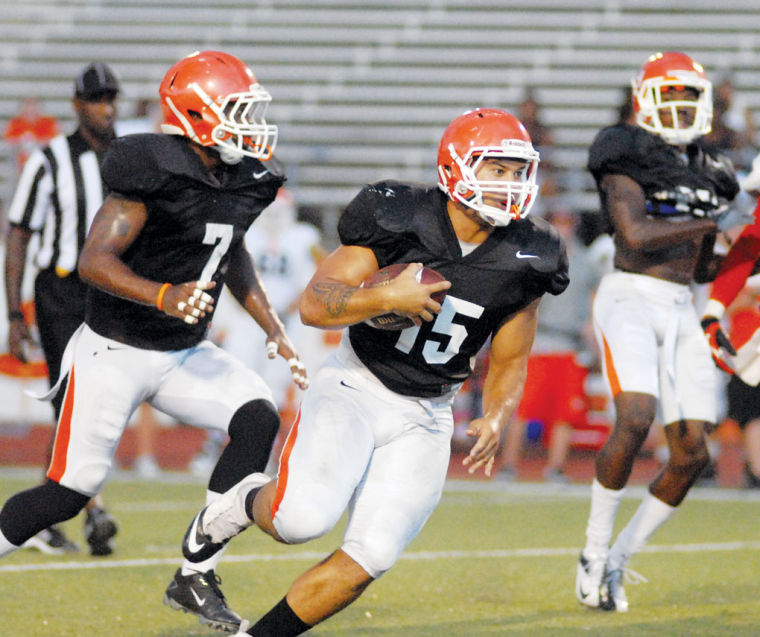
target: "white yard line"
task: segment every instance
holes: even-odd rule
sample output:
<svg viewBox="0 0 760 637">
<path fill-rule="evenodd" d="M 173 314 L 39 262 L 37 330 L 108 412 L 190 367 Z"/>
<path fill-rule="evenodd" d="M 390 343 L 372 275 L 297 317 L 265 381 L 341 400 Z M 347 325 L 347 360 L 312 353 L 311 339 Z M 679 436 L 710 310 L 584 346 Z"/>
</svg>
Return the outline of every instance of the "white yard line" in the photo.
<svg viewBox="0 0 760 637">
<path fill-rule="evenodd" d="M 430 561 L 448 559 L 495 559 L 535 557 L 576 556 L 579 548 L 557 548 L 537 547 L 539 548 L 476 550 L 421 551 L 412 551 L 402 554 L 400 560 L 417 561 Z M 178 565 L 179 560 L 176 556 L 171 558 L 146 558 L 127 560 L 95 560 L 79 562 L 51 562 L 31 564 L 0 566 L 0 572 L 6 573 L 39 571 L 92 570 L 122 568 L 137 568 L 153 566 Z M 681 553 L 743 551 L 760 551 L 760 541 L 735 542 L 703 543 L 668 545 L 653 545 L 643 548 L 644 553 Z M 225 555 L 224 563 L 283 562 L 310 561 L 323 559 L 327 553 L 314 551 L 299 551 L 282 554 Z"/>
</svg>

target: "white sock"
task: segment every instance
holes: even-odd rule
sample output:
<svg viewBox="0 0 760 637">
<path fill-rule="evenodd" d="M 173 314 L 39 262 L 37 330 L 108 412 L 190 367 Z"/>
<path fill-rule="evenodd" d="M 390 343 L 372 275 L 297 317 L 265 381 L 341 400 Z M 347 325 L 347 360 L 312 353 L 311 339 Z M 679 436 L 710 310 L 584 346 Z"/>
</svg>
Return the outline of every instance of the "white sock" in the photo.
<svg viewBox="0 0 760 637">
<path fill-rule="evenodd" d="M 222 555 L 225 551 L 227 547 L 225 546 L 208 559 L 201 562 L 191 562 L 184 559 L 181 570 L 181 574 L 185 576 L 197 573 L 204 573 L 210 570 L 215 570 Z M 222 494 L 211 490 L 207 490 L 206 495 L 206 506 L 216 501 L 221 498 Z"/>
<path fill-rule="evenodd" d="M 584 556 L 588 559 L 606 559 L 609 551 L 609 545 L 611 540 L 616 513 L 623 496 L 625 489 L 615 490 L 606 488 L 599 483 L 598 479 L 594 478 L 591 491 L 591 508 L 586 531 L 586 544 L 583 551 Z"/>
<path fill-rule="evenodd" d="M 619 535 L 609 553 L 608 566 L 610 570 L 621 568 L 627 563 L 631 556 L 640 551 L 659 527 L 663 525 L 675 511 L 676 507 L 671 506 L 663 502 L 648 492 L 634 515 Z"/>
<path fill-rule="evenodd" d="M 20 548 L 20 547 L 11 543 L 4 535 L 0 530 L 0 558 L 11 553 Z"/>
</svg>

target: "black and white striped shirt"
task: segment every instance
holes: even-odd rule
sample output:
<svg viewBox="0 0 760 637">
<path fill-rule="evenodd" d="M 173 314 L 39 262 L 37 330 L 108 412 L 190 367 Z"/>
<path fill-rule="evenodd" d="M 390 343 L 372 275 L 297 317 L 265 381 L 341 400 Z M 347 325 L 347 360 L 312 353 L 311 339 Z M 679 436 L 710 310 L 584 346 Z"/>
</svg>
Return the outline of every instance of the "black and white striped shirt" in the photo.
<svg viewBox="0 0 760 637">
<path fill-rule="evenodd" d="M 106 187 L 101 178 L 100 167 L 101 156 L 91 149 L 78 130 L 68 136 L 60 135 L 52 140 L 48 146 L 33 153 L 25 164 L 8 212 L 8 219 L 11 224 L 39 233 L 39 248 L 35 256 L 35 264 L 42 270 L 53 268 L 62 276 L 74 272 L 91 223 L 107 193 Z"/>
</svg>

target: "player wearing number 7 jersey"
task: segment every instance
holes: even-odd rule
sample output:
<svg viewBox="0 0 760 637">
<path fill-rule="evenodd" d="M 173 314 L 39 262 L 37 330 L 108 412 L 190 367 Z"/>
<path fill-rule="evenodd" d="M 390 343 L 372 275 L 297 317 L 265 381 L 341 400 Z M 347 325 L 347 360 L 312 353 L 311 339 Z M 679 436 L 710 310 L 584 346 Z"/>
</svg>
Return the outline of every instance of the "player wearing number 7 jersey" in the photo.
<svg viewBox="0 0 760 637">
<path fill-rule="evenodd" d="M 195 516 L 182 546 L 187 559 L 202 559 L 253 522 L 280 542 L 301 543 L 327 533 L 348 507 L 348 523 L 342 547 L 297 579 L 283 599 L 242 635 L 290 637 L 301 633 L 353 602 L 373 580 L 385 573 L 420 530 L 440 498 L 448 466 L 453 422 L 451 403 L 462 382 L 470 375 L 475 354 L 491 338 L 491 359 L 483 397 L 483 416 L 471 422 L 468 433 L 477 440 L 464 464 L 490 474 L 501 435 L 519 401 L 536 326 L 539 298 L 546 292 L 558 294 L 568 285 L 566 252 L 558 233 L 542 220 L 526 216 L 535 198 L 538 157 L 522 124 L 510 114 L 497 109 L 477 109 L 456 118 L 444 132 L 438 154 L 439 188 L 389 181 L 367 185 L 347 207 L 338 225 L 342 245 L 322 262 L 302 297 L 300 306 L 303 322 L 327 329 L 347 327 L 338 350 L 317 372 L 283 450 L 276 481 L 261 474 L 250 476 Z M 417 325 L 396 332 L 376 329 L 363 321 L 390 311 L 414 319 Z M 361 283 L 380 268 L 395 263 L 412 264 L 387 285 L 363 288 Z M 422 263 L 442 273 L 448 281 L 418 284 L 415 275 Z M 442 306 L 430 297 L 434 291 L 448 290 Z"/>
<path fill-rule="evenodd" d="M 265 468 L 280 421 L 271 392 L 261 377 L 205 338 L 216 301 L 224 283 L 265 331 L 272 356 L 278 353 L 289 361 L 295 382 L 305 389 L 306 375 L 277 315 L 271 307 L 242 240 L 249 226 L 274 199 L 285 178 L 280 164 L 272 155 L 278 130 L 263 119 L 269 96 L 243 62 L 222 52 L 206 51 L 181 60 L 169 70 L 160 88 L 165 134 L 131 135 L 111 144 L 101 172 L 111 192 L 94 219 L 78 264 L 81 278 L 93 286 L 88 293 L 85 322 L 69 342 L 61 368 L 69 374 L 48 480 L 45 485 L 12 496 L 0 513 L 0 555 L 8 553 L 43 528 L 74 516 L 105 484 L 121 434 L 137 406 L 144 400 L 183 423 L 224 431 L 231 437 L 208 483 L 207 502 L 211 502 L 249 474 Z M 201 622 L 233 633 L 241 618 L 225 604 L 215 571 L 220 551 L 205 561 L 183 564 L 166 590 L 165 601 L 171 607 L 198 615 Z"/>
</svg>

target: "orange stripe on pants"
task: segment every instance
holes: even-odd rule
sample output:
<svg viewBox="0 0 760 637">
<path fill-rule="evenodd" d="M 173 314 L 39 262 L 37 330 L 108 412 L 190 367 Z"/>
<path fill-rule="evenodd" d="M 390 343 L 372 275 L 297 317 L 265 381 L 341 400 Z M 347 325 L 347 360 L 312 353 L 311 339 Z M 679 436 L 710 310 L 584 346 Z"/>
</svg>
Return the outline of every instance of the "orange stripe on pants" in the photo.
<svg viewBox="0 0 760 637">
<path fill-rule="evenodd" d="M 66 468 L 68 445 L 69 445 L 74 397 L 75 377 L 73 366 L 69 375 L 69 380 L 63 405 L 60 419 L 58 424 L 52 457 L 51 464 L 47 474 L 48 478 L 56 482 L 59 482 L 64 473 Z"/>
<path fill-rule="evenodd" d="M 281 455 L 277 481 L 277 486 L 271 509 L 271 517 L 274 519 L 285 493 L 288 477 L 290 455 L 296 439 L 301 415 L 301 410 L 299 409 L 296 419 L 288 435 Z"/>
<path fill-rule="evenodd" d="M 620 385 L 618 377 L 615 368 L 610 348 L 606 339 L 602 333 L 604 362 L 605 362 L 604 367 L 613 398 L 617 396 L 622 391 Z"/>
</svg>

